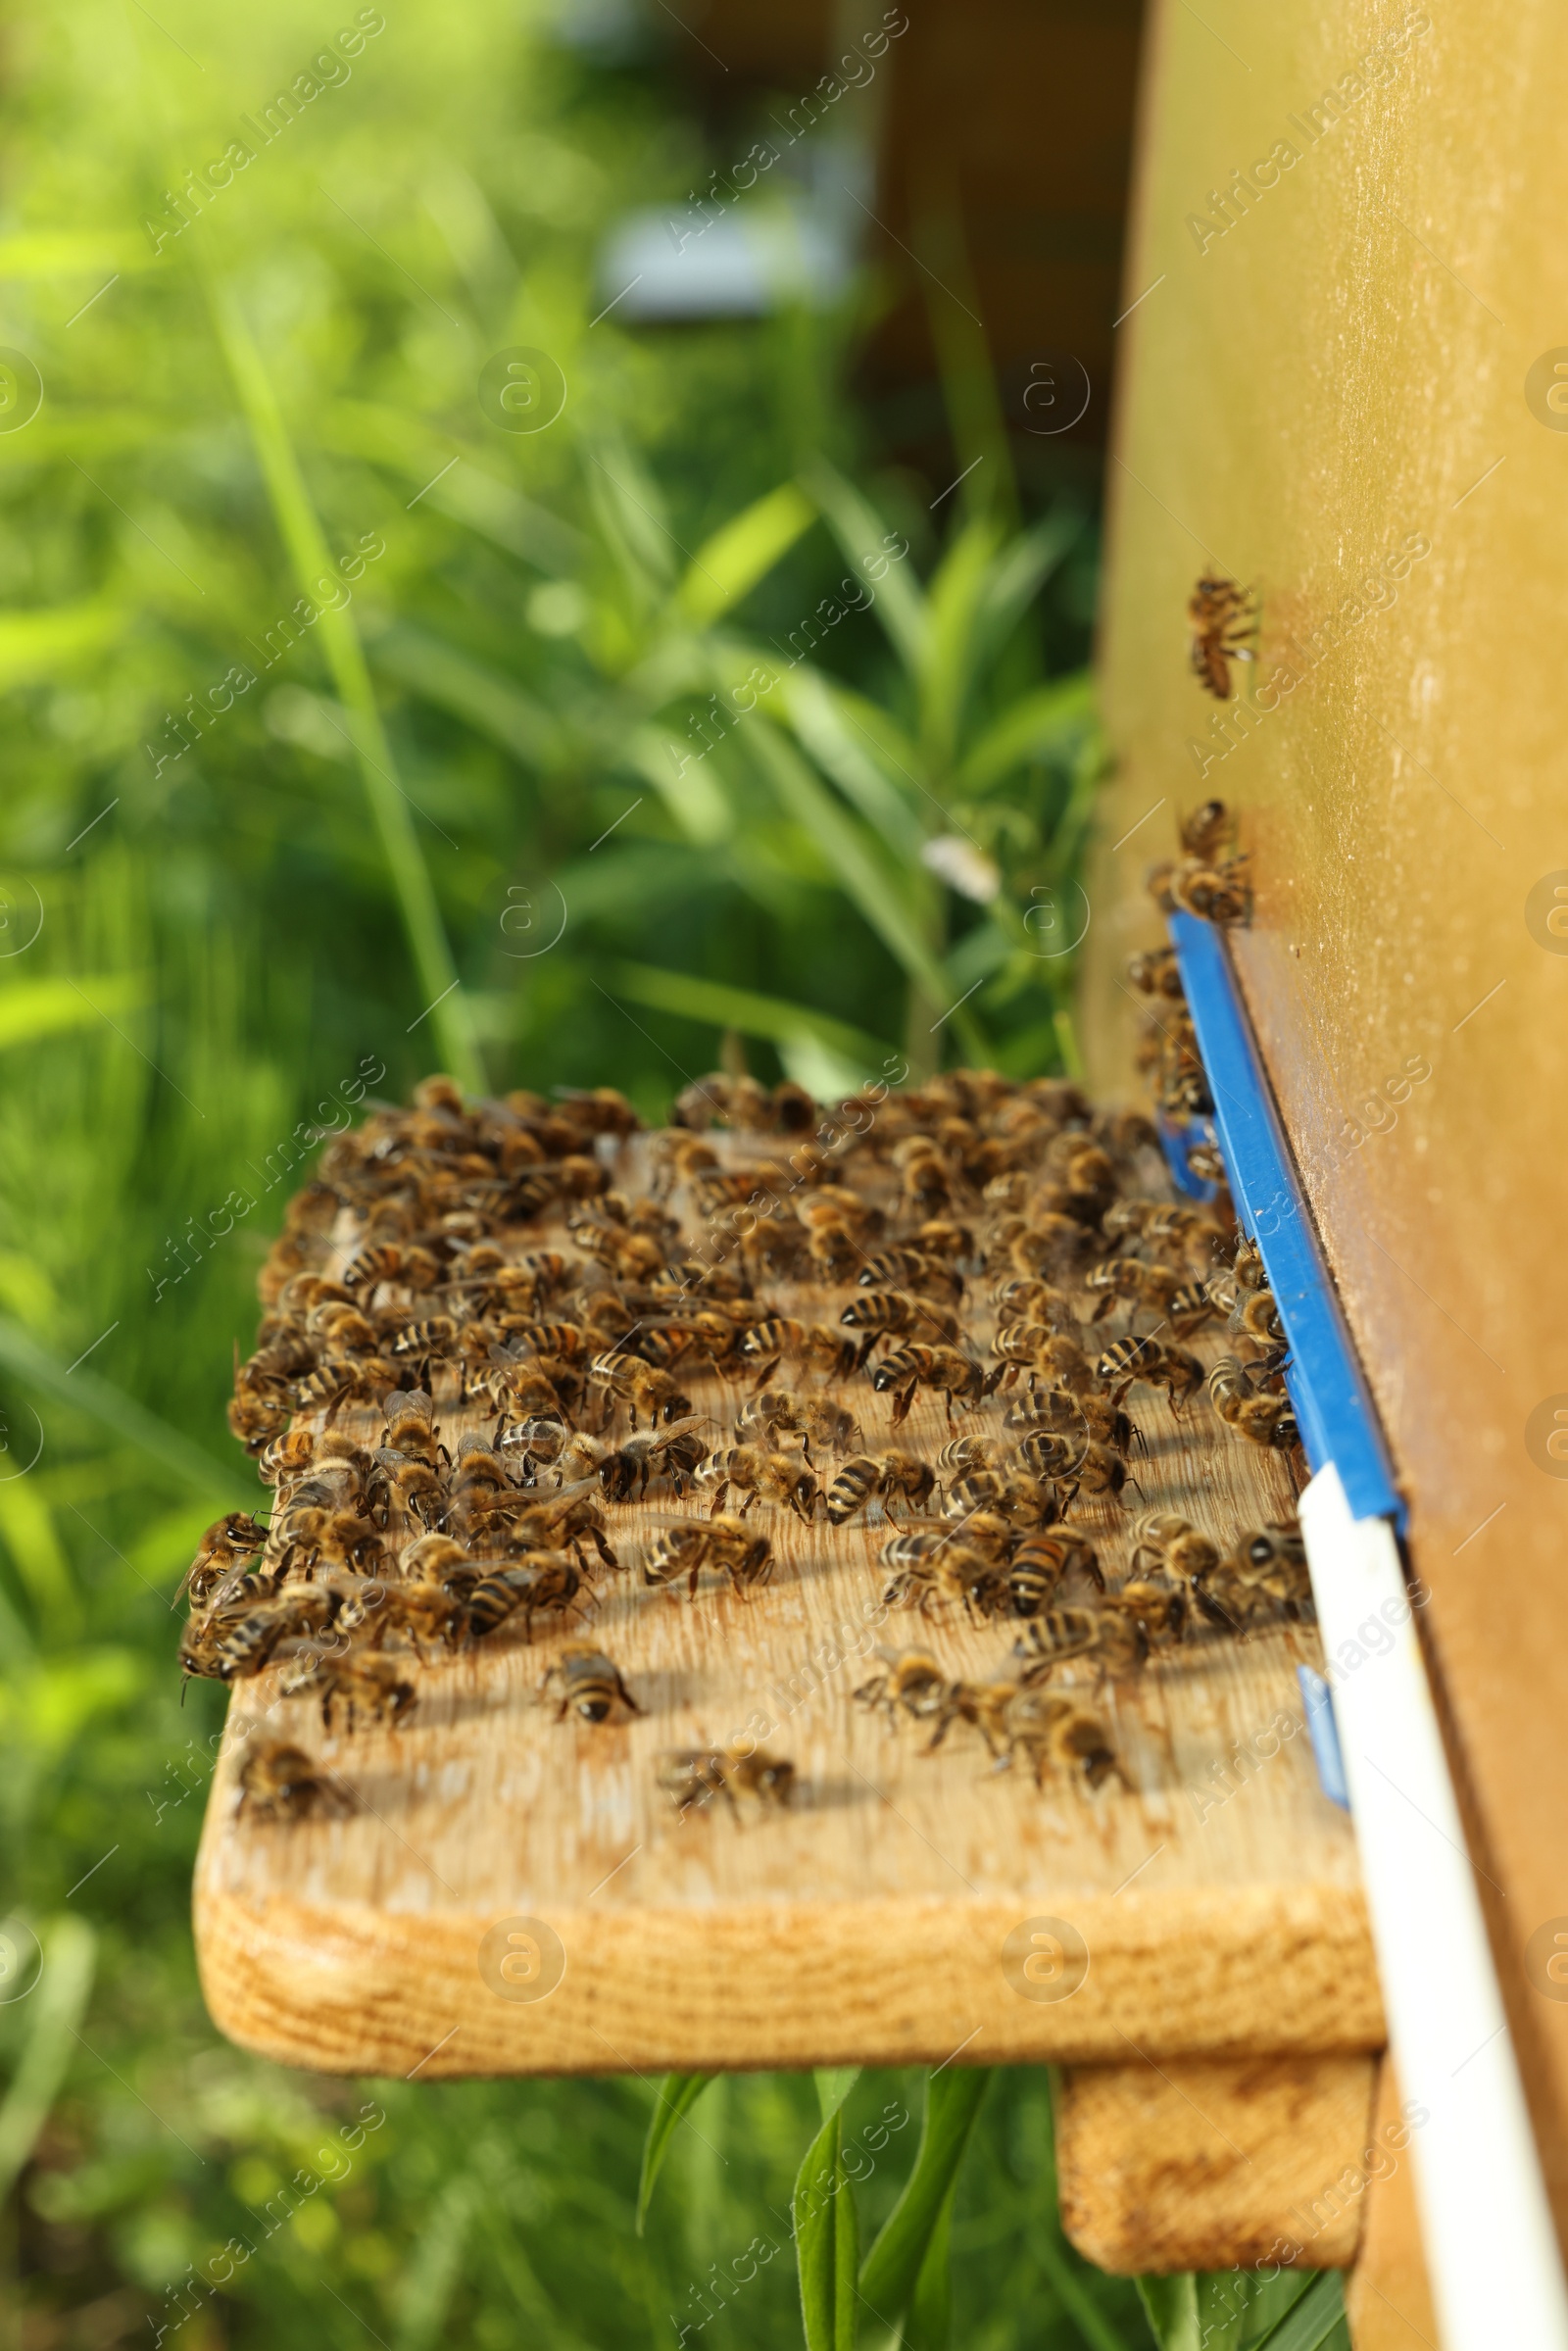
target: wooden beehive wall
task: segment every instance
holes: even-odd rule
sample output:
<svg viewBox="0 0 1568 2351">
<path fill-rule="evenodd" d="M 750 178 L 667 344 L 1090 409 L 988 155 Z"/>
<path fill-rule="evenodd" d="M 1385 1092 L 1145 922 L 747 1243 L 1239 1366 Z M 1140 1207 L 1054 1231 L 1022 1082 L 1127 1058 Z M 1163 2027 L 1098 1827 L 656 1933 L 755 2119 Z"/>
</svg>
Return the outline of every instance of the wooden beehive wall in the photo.
<svg viewBox="0 0 1568 2351">
<path fill-rule="evenodd" d="M 1310 12 L 1162 3 L 1155 15 L 1134 255 L 1128 270 L 1102 670 L 1116 770 L 1100 828 L 1087 1024 L 1092 1073 L 1104 1084 L 1125 1067 L 1131 1028 L 1120 963 L 1157 928 L 1139 885 L 1145 863 L 1170 848 L 1172 812 L 1216 792 L 1241 808 L 1257 907 L 1235 956 L 1307 1190 L 1410 1496 L 1410 1551 L 1434 1597 L 1423 1615 L 1518 2047 L 1562 2221 L 1568 2217 L 1568 2007 L 1544 1967 L 1568 1908 L 1568 1839 L 1558 1796 L 1568 1745 L 1561 1562 L 1568 1486 L 1548 1444 L 1568 1395 L 1558 1225 L 1568 1077 L 1568 960 L 1553 890 L 1568 878 L 1561 637 L 1568 263 L 1559 230 L 1568 185 L 1560 114 L 1568 75 L 1568 19 L 1542 0 L 1425 12 L 1333 0 Z M 1184 604 L 1204 567 L 1257 586 L 1263 625 L 1247 696 L 1222 708 L 1186 670 Z"/>
</svg>

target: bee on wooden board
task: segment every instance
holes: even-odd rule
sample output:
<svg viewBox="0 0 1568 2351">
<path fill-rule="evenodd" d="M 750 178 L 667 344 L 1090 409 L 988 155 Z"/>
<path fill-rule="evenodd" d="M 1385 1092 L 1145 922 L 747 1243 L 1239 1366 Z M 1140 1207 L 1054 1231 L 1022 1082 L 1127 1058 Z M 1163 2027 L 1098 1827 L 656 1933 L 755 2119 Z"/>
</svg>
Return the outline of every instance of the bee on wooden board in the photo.
<svg viewBox="0 0 1568 2351">
<path fill-rule="evenodd" d="M 1174 1002 L 1184 1000 L 1184 989 L 1174 948 L 1166 946 L 1133 956 L 1127 966 L 1127 977 L 1131 985 L 1142 994 Z"/>
<path fill-rule="evenodd" d="M 1219 1546 L 1182 1515 L 1164 1509 L 1145 1513 L 1135 1524 L 1131 1566 L 1135 1572 L 1146 1553 L 1153 1558 L 1156 1567 L 1180 1583 L 1189 1584 L 1219 1562 Z"/>
<path fill-rule="evenodd" d="M 739 1516 L 746 1517 L 759 1497 L 793 1511 L 809 1524 L 818 1494 L 816 1483 L 799 1455 L 744 1445 L 715 1453 L 696 1473 L 698 1484 L 713 1488 L 712 1513 L 720 1514 L 731 1486 L 748 1494 Z"/>
<path fill-rule="evenodd" d="M 323 1775 L 301 1748 L 279 1740 L 265 1740 L 249 1749 L 240 1767 L 238 1811 L 269 1822 L 292 1822 L 352 1810 L 352 1798 Z"/>
<path fill-rule="evenodd" d="M 1048 1433 L 1090 1439 L 1109 1446 L 1129 1460 L 1135 1450 L 1147 1454 L 1149 1449 L 1146 1436 L 1123 1407 L 1096 1392 L 1077 1395 L 1065 1387 L 1031 1390 L 1028 1396 L 1013 1402 L 1004 1414 L 1004 1426 L 1014 1445 L 1031 1436 Z"/>
<path fill-rule="evenodd" d="M 1054 1481 L 1062 1491 L 1062 1509 L 1070 1509 L 1080 1493 L 1120 1501 L 1127 1484 L 1142 1492 L 1122 1453 L 1095 1440 L 1042 1434 L 1023 1439 L 1017 1449 L 1017 1460 L 1034 1476 Z"/>
<path fill-rule="evenodd" d="M 947 1540 L 929 1545 L 908 1542 L 884 1546 L 883 1561 L 903 1560 L 883 1595 L 886 1606 L 915 1607 L 927 1618 L 935 1605 L 959 1602 L 969 1615 L 986 1619 L 1003 1613 L 1006 1605 L 1006 1571 L 1004 1563 L 989 1552 L 959 1542 Z"/>
<path fill-rule="evenodd" d="M 1203 1368 L 1195 1356 L 1180 1348 L 1161 1346 L 1153 1336 L 1128 1337 L 1116 1343 L 1101 1356 L 1096 1368 L 1102 1381 L 1130 1384 L 1141 1383 L 1164 1388 L 1173 1413 L 1203 1384 Z"/>
<path fill-rule="evenodd" d="M 334 1708 L 342 1708 L 346 1729 L 351 1735 L 361 1717 L 373 1724 L 389 1720 L 395 1729 L 417 1703 L 414 1685 L 403 1676 L 396 1661 L 382 1654 L 350 1653 L 345 1655 L 314 1659 L 285 1667 L 280 1680 L 281 1695 L 320 1696 L 322 1726 L 331 1729 Z"/>
<path fill-rule="evenodd" d="M 1199 578 L 1187 609 L 1191 629 L 1190 665 L 1203 690 L 1218 700 L 1228 700 L 1232 693 L 1231 662 L 1256 659 L 1251 643 L 1257 632 L 1256 595 L 1223 574 L 1206 573 Z"/>
<path fill-rule="evenodd" d="M 1095 1666 L 1097 1688 L 1108 1680 L 1130 1679 L 1143 1671 L 1149 1655 L 1149 1638 L 1141 1625 L 1104 1602 L 1096 1607 L 1053 1606 L 1028 1619 L 1012 1653 L 1020 1660 L 1020 1681 L 1044 1680 L 1063 1663 L 1085 1661 Z"/>
<path fill-rule="evenodd" d="M 573 1641 L 562 1646 L 540 1686 L 540 1701 L 559 1700 L 555 1718 L 559 1723 L 570 1712 L 586 1722 L 597 1725 L 607 1721 L 617 1706 L 636 1716 L 644 1712 L 629 1692 L 619 1670 L 603 1650 L 589 1642 Z"/>
<path fill-rule="evenodd" d="M 920 1649 L 895 1650 L 879 1646 L 875 1654 L 883 1661 L 881 1670 L 853 1691 L 856 1702 L 883 1712 L 889 1732 L 895 1730 L 900 1710 L 917 1722 L 931 1720 L 940 1712 L 951 1687 L 949 1678 L 934 1658 Z"/>
<path fill-rule="evenodd" d="M 832 1485 L 827 1497 L 827 1515 L 830 1525 L 841 1526 L 878 1497 L 885 1511 L 890 1515 L 896 1497 L 914 1510 L 923 1506 L 934 1491 L 937 1477 L 931 1466 L 906 1451 L 891 1449 L 881 1453 L 861 1455 L 848 1461 Z"/>
<path fill-rule="evenodd" d="M 666 1475 L 677 1495 L 683 1497 L 709 1450 L 697 1434 L 698 1416 L 692 1416 L 662 1429 L 656 1426 L 630 1436 L 620 1445 L 605 1443 L 583 1432 L 573 1436 L 561 1449 L 557 1466 L 563 1482 L 586 1476 L 596 1477 L 608 1500 L 625 1503 L 644 1496 L 653 1478 Z"/>
<path fill-rule="evenodd" d="M 235 1511 L 215 1522 L 202 1534 L 196 1554 L 175 1597 L 188 1595 L 199 1606 L 239 1564 L 266 1547 L 270 1530 L 249 1514 Z"/>
<path fill-rule="evenodd" d="M 950 1428 L 953 1424 L 953 1405 L 955 1395 L 971 1409 L 983 1400 L 1001 1376 L 1001 1365 L 989 1376 L 981 1365 L 955 1347 L 935 1347 L 916 1344 L 900 1347 L 883 1358 L 873 1374 L 873 1388 L 879 1393 L 893 1393 L 895 1400 L 891 1423 L 896 1429 L 908 1415 L 916 1391 L 923 1386 L 942 1392 Z"/>
<path fill-rule="evenodd" d="M 1028 1535 L 1013 1553 L 1007 1568 L 1007 1590 L 1012 1614 L 1029 1619 L 1049 1611 L 1054 1606 L 1058 1587 L 1075 1571 L 1086 1575 L 1102 1594 L 1106 1586 L 1095 1547 L 1079 1535 L 1060 1529 Z"/>
<path fill-rule="evenodd" d="M 1255 1370 L 1227 1355 L 1214 1364 L 1205 1376 L 1208 1393 L 1217 1414 L 1247 1440 L 1266 1449 L 1288 1450 L 1299 1443 L 1299 1430 L 1288 1396 L 1259 1387 Z"/>
<path fill-rule="evenodd" d="M 804 1323 L 785 1317 L 771 1317 L 747 1329 L 740 1342 L 740 1355 L 759 1366 L 758 1389 L 768 1385 L 779 1362 L 786 1358 L 822 1374 L 824 1378 L 845 1377 L 858 1367 L 859 1349 L 855 1342 L 830 1326 Z"/>
<path fill-rule="evenodd" d="M 467 1643 L 485 1638 L 520 1615 L 525 1641 L 532 1642 L 535 1614 L 572 1611 L 583 1583 L 577 1564 L 568 1550 L 530 1552 L 514 1564 L 485 1572 L 473 1587 L 463 1611 L 462 1632 Z"/>
<path fill-rule="evenodd" d="M 1037 1788 L 1043 1787 L 1048 1769 L 1082 1781 L 1094 1791 L 1113 1775 L 1130 1793 L 1131 1784 L 1117 1757 L 1109 1729 L 1102 1718 L 1076 1700 L 1032 1687 L 1023 1687 L 1008 1696 L 1001 1711 L 1000 1738 L 1007 1767 L 1021 1751 L 1031 1767 Z"/>
<path fill-rule="evenodd" d="M 644 1558 L 643 1577 L 645 1585 L 667 1588 L 687 1577 L 689 1598 L 695 1598 L 702 1570 L 708 1566 L 729 1576 L 731 1589 L 742 1597 L 770 1578 L 773 1562 L 770 1539 L 755 1533 L 739 1516 L 721 1515 L 703 1521 L 676 1522 L 655 1540 Z"/>
<path fill-rule="evenodd" d="M 772 1756 L 763 1749 L 736 1742 L 724 1749 L 665 1750 L 655 1761 L 658 1785 L 683 1814 L 720 1794 L 738 1817 L 741 1797 L 754 1800 L 760 1810 L 785 1807 L 791 1802 L 796 1782 L 796 1766 L 789 1760 Z"/>
<path fill-rule="evenodd" d="M 804 1456 L 809 1461 L 812 1443 L 840 1457 L 863 1448 L 861 1430 L 853 1413 L 828 1396 L 797 1396 L 788 1390 L 770 1390 L 752 1396 L 736 1417 L 735 1434 L 743 1444 L 767 1439 L 776 1445 L 783 1436 L 800 1435 Z"/>
</svg>

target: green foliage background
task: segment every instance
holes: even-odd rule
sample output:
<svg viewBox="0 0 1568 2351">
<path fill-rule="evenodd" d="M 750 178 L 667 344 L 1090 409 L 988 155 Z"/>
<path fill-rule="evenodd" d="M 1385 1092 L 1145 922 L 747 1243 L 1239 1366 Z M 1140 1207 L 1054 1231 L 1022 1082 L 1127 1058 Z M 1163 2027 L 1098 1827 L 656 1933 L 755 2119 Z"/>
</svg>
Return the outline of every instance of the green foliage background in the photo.
<svg viewBox="0 0 1568 2351">
<path fill-rule="evenodd" d="M 761 2233 L 780 2245 L 710 2339 L 793 2346 L 802 2324 L 784 2215 L 818 2115 L 807 2081 L 721 2081 L 674 2134 L 645 2237 L 633 2228 L 650 2083 L 338 2084 L 252 2061 L 215 2037 L 196 1987 L 186 1903 L 220 1693 L 197 1684 L 180 1709 L 172 1597 L 200 1527 L 256 1487 L 222 1426 L 232 1347 L 254 1329 L 254 1276 L 307 1137 L 363 1063 L 394 1098 L 440 1061 L 493 1085 L 614 1082 L 652 1116 L 739 1031 L 757 1067 L 832 1088 L 900 1043 L 922 1067 L 948 1050 L 1033 1071 L 1072 1060 L 1063 920 L 1098 766 L 1081 664 L 1094 583 L 1093 522 L 1062 497 L 1021 516 L 992 410 L 967 398 L 958 455 L 988 462 L 932 518 L 929 485 L 884 461 L 841 387 L 879 286 L 868 278 L 841 310 L 640 334 L 606 317 L 594 261 L 606 228 L 637 203 L 680 203 L 710 162 L 660 40 L 644 26 L 587 52 L 508 0 L 400 0 L 353 60 L 176 234 L 171 197 L 316 57 L 333 27 L 297 0 L 226 11 L 89 0 L 9 18 L 0 203 L 0 339 L 42 375 L 42 409 L 0 408 L 0 672 L 7 731 L 0 851 L 0 1903 L 44 1939 L 39 1989 L 0 2007 L 0 2259 L 6 2342 L 87 2351 L 171 2327 L 185 2351 L 234 2344 L 674 2344 L 707 2276 Z M 1023 2071 L 994 2082 L 951 2228 L 959 2340 L 980 2347 L 1147 2341 L 1133 2287 L 1090 2273 L 1056 2228 L 1046 2081 Z M 741 724 L 710 717 L 890 535 L 908 553 Z M 546 349 L 566 380 L 565 414 L 534 435 L 498 430 L 474 392 L 486 360 L 514 344 Z M 964 837 L 1002 881 L 990 905 L 947 890 L 919 855 L 934 834 Z M 347 604 L 266 645 L 327 563 L 375 545 Z M 863 2077 L 844 2112 L 847 2134 L 893 2099 L 919 2116 L 917 2080 Z M 864 2225 L 892 2207 L 912 2130 L 860 2191 Z M 235 2236 L 259 2248 L 216 2292 L 181 2290 Z M 270 2225 L 268 2201 L 310 2179 L 294 2218 Z"/>
</svg>

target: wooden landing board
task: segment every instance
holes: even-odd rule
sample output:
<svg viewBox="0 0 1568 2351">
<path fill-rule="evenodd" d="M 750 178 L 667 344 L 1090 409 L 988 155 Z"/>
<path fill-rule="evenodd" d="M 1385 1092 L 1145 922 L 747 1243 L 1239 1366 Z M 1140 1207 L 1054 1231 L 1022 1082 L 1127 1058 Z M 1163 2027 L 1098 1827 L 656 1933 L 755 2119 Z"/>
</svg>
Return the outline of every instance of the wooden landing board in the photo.
<svg viewBox="0 0 1568 2351">
<path fill-rule="evenodd" d="M 875 1669 L 874 1644 L 929 1646 L 954 1674 L 980 1680 L 1002 1669 L 1017 1625 L 882 1612 L 884 1523 L 810 1526 L 759 1502 L 778 1564 L 749 1601 L 707 1576 L 695 1604 L 644 1586 L 637 1563 L 662 1519 L 707 1509 L 668 1498 L 608 1509 L 623 1573 L 600 1575 L 591 1626 L 646 1713 L 617 1727 L 559 1723 L 534 1694 L 564 1631 L 540 1619 L 531 1643 L 504 1632 L 453 1661 L 416 1669 L 418 1706 L 402 1727 L 325 1736 L 312 1700 L 278 1700 L 275 1672 L 238 1686 L 209 1808 L 194 1894 L 202 1978 L 213 2017 L 233 2039 L 284 2061 L 335 2071 L 443 2075 L 1038 2059 L 1122 2059 L 1131 2053 L 1359 2052 L 1383 2045 L 1382 2018 L 1348 1822 L 1319 1792 L 1293 1668 L 1316 1656 L 1315 1634 L 1293 1627 L 1240 1643 L 1209 1630 L 1102 1699 L 1134 1793 L 1109 1781 L 1097 1792 L 994 1770 L 976 1734 L 959 1725 L 934 1757 L 914 1725 L 892 1733 L 852 1695 Z M 1151 1449 L 1138 1471 L 1152 1506 L 1178 1506 L 1219 1538 L 1290 1513 L 1285 1465 L 1233 1438 L 1200 1397 L 1183 1428 L 1149 1389 L 1130 1398 Z M 660 1749 L 722 1743 L 749 1733 L 798 1767 L 793 1809 L 676 1812 L 654 1779 Z M 236 1809 L 238 1761 L 256 1726 L 319 1757 L 355 1797 L 346 1818 L 275 1826 Z M 1076 1508 L 1113 1579 L 1125 1567 L 1133 1513 L 1087 1502 Z M 682 1373 L 695 1407 L 727 1434 L 751 1385 Z M 891 1441 L 890 1403 L 863 1377 L 844 1386 L 872 1449 Z M 921 1398 L 898 1440 L 932 1459 L 949 1434 L 940 1398 Z M 835 1321 L 847 1294 L 765 1284 L 784 1313 Z M 436 1396 L 445 1442 L 489 1420 Z M 746 1136 L 729 1149 L 751 1163 L 784 1148 Z M 1004 1395 L 959 1425 L 1001 1431 Z M 1054 1952 L 1080 1948 L 1070 1992 Z M 342 1421 L 374 1444 L 380 1416 Z M 521 1247 L 562 1241 L 546 1226 Z"/>
</svg>

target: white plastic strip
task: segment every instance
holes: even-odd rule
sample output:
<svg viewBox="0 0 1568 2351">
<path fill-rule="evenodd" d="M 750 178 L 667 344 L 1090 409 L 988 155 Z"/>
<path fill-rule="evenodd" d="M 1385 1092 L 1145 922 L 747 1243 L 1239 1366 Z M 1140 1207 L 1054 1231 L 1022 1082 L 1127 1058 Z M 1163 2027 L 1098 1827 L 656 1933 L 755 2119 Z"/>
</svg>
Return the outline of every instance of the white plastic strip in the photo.
<svg viewBox="0 0 1568 2351">
<path fill-rule="evenodd" d="M 1445 2351 L 1568 2351 L 1568 2289 L 1394 1533 L 1386 1519 L 1352 1519 L 1338 1473 L 1330 1462 L 1305 1487 L 1299 1509 L 1334 1699 L 1401 2097 L 1426 2113 L 1410 2141 L 1418 2211 Z"/>
</svg>

